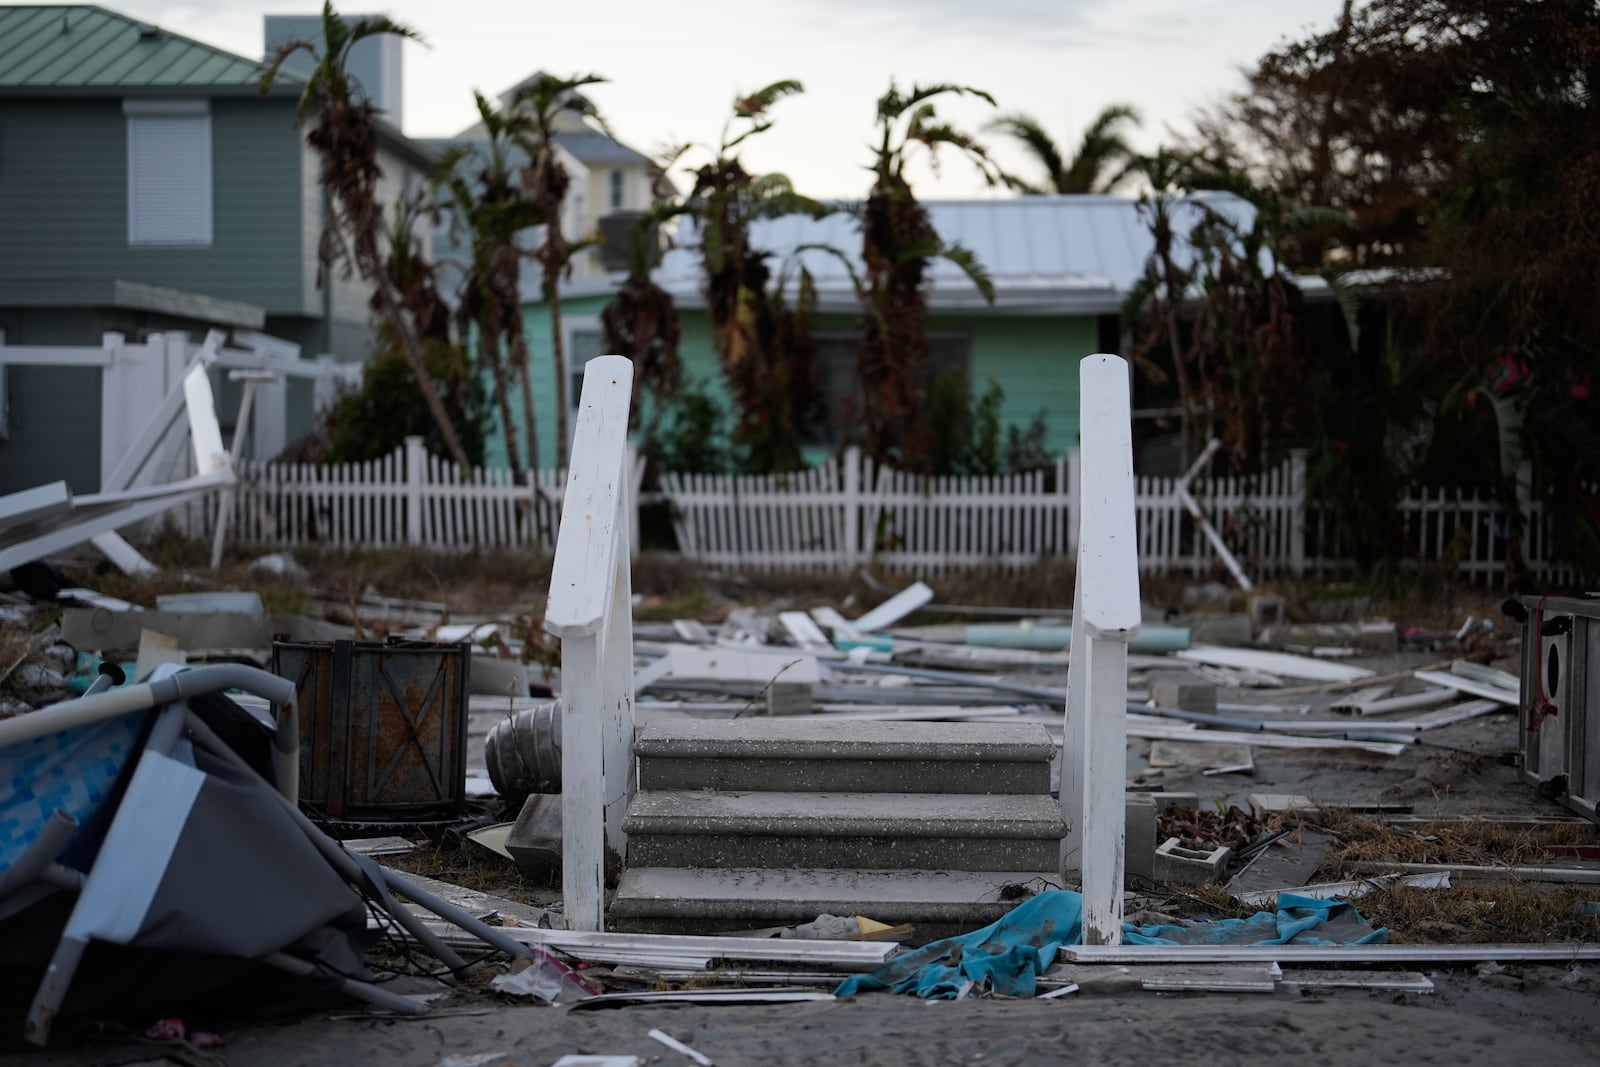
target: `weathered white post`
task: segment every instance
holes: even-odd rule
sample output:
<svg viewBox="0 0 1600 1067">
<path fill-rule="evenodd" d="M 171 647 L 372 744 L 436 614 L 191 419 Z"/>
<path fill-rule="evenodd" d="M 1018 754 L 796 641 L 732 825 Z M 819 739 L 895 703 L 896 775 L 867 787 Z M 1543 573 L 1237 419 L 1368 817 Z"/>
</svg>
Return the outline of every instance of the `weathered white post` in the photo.
<svg viewBox="0 0 1600 1067">
<path fill-rule="evenodd" d="M 1127 363 L 1116 355 L 1095 354 L 1080 363 L 1081 470 L 1078 547 L 1060 801 L 1070 834 L 1063 844 L 1063 872 L 1075 866 L 1081 874 L 1085 944 L 1119 944 L 1122 934 L 1125 818 L 1127 648 L 1141 621 L 1131 438 L 1131 415 Z"/>
<path fill-rule="evenodd" d="M 561 640 L 563 909 L 569 930 L 603 930 L 605 876 L 608 851 L 619 863 L 627 852 L 622 823 L 633 778 L 633 669 L 630 562 L 629 482 L 633 475 L 626 446 L 633 366 L 624 356 L 601 356 L 586 364 L 553 566 L 544 629 Z"/>
</svg>

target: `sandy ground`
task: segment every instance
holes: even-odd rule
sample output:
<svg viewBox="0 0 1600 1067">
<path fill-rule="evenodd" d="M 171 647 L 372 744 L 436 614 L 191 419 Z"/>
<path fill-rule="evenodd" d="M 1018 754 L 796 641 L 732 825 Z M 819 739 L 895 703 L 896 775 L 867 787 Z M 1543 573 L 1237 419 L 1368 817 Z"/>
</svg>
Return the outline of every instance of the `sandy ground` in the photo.
<svg viewBox="0 0 1600 1067">
<path fill-rule="evenodd" d="M 1309 1064 L 1504 1064 L 1514 1056 L 1549 1067 L 1600 1063 L 1600 963 L 1579 968 L 1531 967 L 1483 977 L 1467 969 L 1434 973 L 1435 995 L 1340 991 L 1323 994 L 1078 994 L 1048 1001 L 975 1000 L 927 1003 L 880 993 L 837 1002 L 721 1007 L 651 1005 L 588 1011 L 514 1005 L 462 993 L 428 1017 L 409 1021 L 326 1012 L 270 1025 L 201 1021 L 224 1034 L 225 1047 L 209 1054 L 119 1036 L 65 1033 L 46 1053 L 0 1042 L 0 1058 L 19 1067 L 77 1067 L 156 1062 L 272 1067 L 372 1064 L 433 1067 L 449 1057 L 507 1052 L 496 1064 L 541 1067 L 571 1053 L 638 1055 L 643 1063 L 673 1066 L 692 1062 L 647 1038 L 647 1030 L 661 1028 L 726 1067 L 748 1064 L 1030 1064 L 1068 1062 L 1111 1065 L 1304 1063 Z M 1418 814 L 1565 815 L 1564 809 L 1540 799 L 1500 757 L 1517 749 L 1515 717 L 1508 712 L 1432 732 L 1398 758 L 1256 749 L 1254 775 L 1202 776 L 1198 767 L 1162 771 L 1162 786 L 1241 805 L 1252 792 L 1302 793 L 1318 801 L 1409 803 Z M 1360 661 L 1389 670 L 1438 657 L 1415 655 Z M 1130 744 L 1130 771 L 1143 773 L 1149 742 Z M 1252 699 L 1272 701 L 1270 690 Z M 1320 706 L 1327 698 L 1300 698 Z"/>
<path fill-rule="evenodd" d="M 658 1006 L 579 1011 L 545 1007 L 461 1005 L 415 1021 L 315 1018 L 230 1031 L 215 1058 L 187 1054 L 174 1062 L 227 1064 L 231 1067 L 325 1067 L 332 1064 L 384 1064 L 396 1067 L 432 1067 L 450 1057 L 507 1052 L 500 1065 L 542 1067 L 567 1054 L 626 1054 L 669 1067 L 692 1062 L 646 1037 L 651 1028 L 662 1029 L 723 1067 L 818 1064 L 906 1065 L 967 1063 L 1025 1065 L 1065 1062 L 1143 1067 L 1162 1064 L 1225 1065 L 1274 1063 L 1348 1065 L 1407 1064 L 1497 1065 L 1515 1057 L 1546 1067 L 1587 1067 L 1600 1047 L 1600 997 L 1592 980 L 1566 988 L 1559 969 L 1531 968 L 1522 991 L 1464 976 L 1444 981 L 1433 996 L 1344 992 L 1322 996 L 1166 994 L 1077 995 L 1049 1001 L 926 1002 L 881 993 L 835 1002 L 735 1007 Z M 160 1061 L 162 1046 L 143 1041 L 89 1040 L 65 1049 L 6 1057 L 16 1067 L 82 1067 Z"/>
</svg>

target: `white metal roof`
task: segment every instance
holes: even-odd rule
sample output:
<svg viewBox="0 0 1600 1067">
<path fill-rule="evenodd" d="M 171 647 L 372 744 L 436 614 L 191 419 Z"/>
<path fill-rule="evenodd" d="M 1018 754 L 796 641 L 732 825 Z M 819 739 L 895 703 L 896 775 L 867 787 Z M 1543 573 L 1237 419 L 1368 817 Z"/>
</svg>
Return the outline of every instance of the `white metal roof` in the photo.
<svg viewBox="0 0 1600 1067">
<path fill-rule="evenodd" d="M 1088 314 L 1114 312 L 1141 275 L 1154 241 L 1134 199 L 1107 195 L 1025 196 L 1006 199 L 924 201 L 936 230 L 947 243 L 959 244 L 971 251 L 991 276 L 996 290 L 996 302 L 990 307 L 960 269 L 944 260 L 936 261 L 929 274 L 929 306 L 942 310 L 1005 314 Z M 802 261 L 814 278 L 823 310 L 856 310 L 858 306 L 847 270 L 836 256 L 812 248 L 791 260 L 793 249 L 807 245 L 833 246 L 850 256 L 859 273 L 861 240 L 856 220 L 841 212 L 816 221 L 798 214 L 755 224 L 752 244 L 772 253 L 771 264 L 775 275 L 787 264 L 791 279 Z M 656 280 L 684 306 L 700 305 L 701 268 L 696 230 L 684 219 L 656 274 Z M 1248 224 L 1254 210 L 1247 202 L 1227 194 L 1206 194 L 1204 202 L 1240 224 Z M 1185 235 L 1200 215 L 1198 206 L 1179 204 L 1175 230 Z M 1187 261 L 1189 250 L 1180 237 L 1175 253 L 1180 263 Z"/>
</svg>

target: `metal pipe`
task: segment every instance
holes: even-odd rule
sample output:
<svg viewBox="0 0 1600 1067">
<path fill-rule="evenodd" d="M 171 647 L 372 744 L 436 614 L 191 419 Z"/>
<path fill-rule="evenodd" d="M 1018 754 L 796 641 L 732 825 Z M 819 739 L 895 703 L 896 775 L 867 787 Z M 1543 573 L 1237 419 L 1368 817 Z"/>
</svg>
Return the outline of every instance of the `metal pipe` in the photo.
<svg viewBox="0 0 1600 1067">
<path fill-rule="evenodd" d="M 29 714 L 0 721 L 0 748 L 179 700 L 185 700 L 231 688 L 240 688 L 278 704 L 292 704 L 295 700 L 295 688 L 292 682 L 260 669 L 235 663 L 182 670 L 164 678 L 65 701 Z"/>
<path fill-rule="evenodd" d="M 351 854 L 321 831 L 281 792 L 273 791 L 279 802 L 324 857 L 343 878 L 356 885 L 366 884 L 371 876 Z M 466 966 L 465 962 L 414 915 L 404 908 L 396 907 L 389 914 L 451 970 L 459 970 Z M 192 711 L 188 713 L 189 729 L 195 740 L 221 758 L 259 778 L 259 774 L 221 740 Z"/>
<path fill-rule="evenodd" d="M 299 977 L 313 977 L 333 980 L 337 989 L 350 997 L 398 1014 L 417 1016 L 427 1014 L 428 1009 L 426 1005 L 380 988 L 372 984 L 351 979 L 317 967 L 308 962 L 282 952 L 273 952 L 261 958 L 261 962 Z"/>
<path fill-rule="evenodd" d="M 48 869 L 64 849 L 79 825 L 76 819 L 64 810 L 57 809 L 43 822 L 35 839 L 5 871 L 0 873 L 0 900 L 44 877 Z"/>
</svg>

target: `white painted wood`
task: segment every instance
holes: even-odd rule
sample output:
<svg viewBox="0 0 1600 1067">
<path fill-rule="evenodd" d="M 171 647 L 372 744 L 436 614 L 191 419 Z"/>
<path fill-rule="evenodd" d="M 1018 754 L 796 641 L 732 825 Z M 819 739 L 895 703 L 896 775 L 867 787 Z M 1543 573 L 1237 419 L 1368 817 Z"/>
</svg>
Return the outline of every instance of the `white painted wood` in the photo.
<svg viewBox="0 0 1600 1067">
<path fill-rule="evenodd" d="M 919 581 L 897 593 L 875 608 L 853 621 L 857 630 L 864 633 L 872 633 L 885 629 L 933 600 L 934 591 L 923 582 Z"/>
<path fill-rule="evenodd" d="M 1095 354 L 1080 361 L 1080 424 L 1083 442 L 1081 509 L 1074 600 L 1074 629 L 1064 736 L 1062 794 L 1073 793 L 1078 826 L 1069 832 L 1070 847 L 1076 847 L 1082 888 L 1084 942 L 1095 945 L 1120 945 L 1123 921 L 1126 750 L 1127 644 L 1140 627 L 1141 615 L 1127 362 L 1114 355 Z"/>
<path fill-rule="evenodd" d="M 633 370 L 631 362 L 620 356 L 602 356 L 586 364 L 544 627 L 562 641 L 563 811 L 563 909 L 570 929 L 597 931 L 604 927 L 604 880 L 610 852 L 614 864 L 625 858 L 626 842 L 621 825 L 634 776 L 631 744 L 633 731 L 632 644 L 629 524 L 625 511 L 632 470 L 627 458 L 626 439 Z"/>
<path fill-rule="evenodd" d="M 836 655 L 836 650 L 823 632 L 806 613 L 799 611 L 783 611 L 778 614 L 779 621 L 796 645 L 813 655 L 820 654 L 831 656 Z"/>
<path fill-rule="evenodd" d="M 1501 704 L 1516 707 L 1519 703 L 1519 694 L 1514 691 L 1509 691 L 1499 686 L 1476 681 L 1451 672 L 1437 671 L 1417 671 L 1414 676 L 1424 682 L 1497 702 Z"/>
<path fill-rule="evenodd" d="M 1374 671 L 1293 654 L 1260 650 L 1199 645 L 1176 653 L 1177 658 L 1190 662 L 1263 671 L 1276 675 L 1312 681 L 1342 682 L 1355 681 L 1376 676 Z"/>
</svg>

